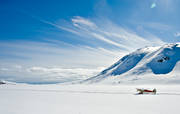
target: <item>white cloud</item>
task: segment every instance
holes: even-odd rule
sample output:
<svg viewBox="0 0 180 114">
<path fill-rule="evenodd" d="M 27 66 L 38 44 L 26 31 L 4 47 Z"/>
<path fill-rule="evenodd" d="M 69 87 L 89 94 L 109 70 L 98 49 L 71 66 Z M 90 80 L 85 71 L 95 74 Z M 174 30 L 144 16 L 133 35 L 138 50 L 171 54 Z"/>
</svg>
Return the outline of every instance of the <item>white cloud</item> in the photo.
<svg viewBox="0 0 180 114">
<path fill-rule="evenodd" d="M 109 20 L 107 19 L 102 19 L 104 20 L 98 19 L 99 18 L 93 20 L 85 18 L 78 16 L 76 16 L 72 18 L 70 23 L 62 24 L 62 22 L 60 23 L 55 23 L 49 22 L 45 20 L 39 20 L 42 22 L 48 24 L 61 30 L 63 30 L 74 34 L 80 37 L 78 38 L 80 39 L 89 42 L 93 43 L 97 45 L 101 45 L 100 42 L 99 41 L 105 42 L 106 43 L 110 46 L 110 45 L 118 47 L 125 50 L 130 50 L 139 48 L 145 46 L 149 45 L 153 45 L 151 39 L 148 39 L 140 36 L 135 33 L 136 32 L 130 31 L 115 24 Z M 152 23 L 147 26 L 149 26 L 153 27 L 157 25 L 157 23 Z M 158 26 L 161 25 L 161 28 L 170 28 L 166 26 L 161 24 L 158 24 Z M 160 43 L 160 39 L 156 37 L 157 38 L 158 43 L 155 45 L 160 44 L 164 43 L 161 41 Z M 98 42 L 94 42 L 93 38 L 99 40 Z M 156 39 L 153 39 L 153 43 L 156 40 Z"/>
<path fill-rule="evenodd" d="M 108 43 L 116 46 L 121 47 L 121 45 L 120 44 L 106 38 L 102 35 L 100 34 L 95 33 L 91 33 L 92 37 L 93 35 L 94 37 L 99 39 Z"/>
<path fill-rule="evenodd" d="M 48 73 L 53 74 L 58 74 L 58 76 L 65 76 L 69 77 L 73 76 L 68 74 L 72 74 L 76 76 L 81 76 L 81 78 L 87 78 L 88 76 L 97 75 L 93 73 L 97 73 L 102 70 L 103 70 L 103 67 L 100 67 L 95 69 L 79 68 L 69 68 L 53 67 L 40 67 L 34 66 L 36 67 L 31 67 L 25 70 L 29 71 L 28 72 L 40 74 L 50 74 Z"/>
<path fill-rule="evenodd" d="M 126 50 L 130 50 L 139 48 L 144 46 L 151 45 L 155 45 L 153 44 L 152 43 L 152 39 L 151 39 L 144 38 L 138 35 L 134 32 L 121 27 L 115 24 L 109 20 L 108 19 L 104 20 L 97 19 L 93 22 L 92 20 L 83 18 L 78 16 L 79 17 L 74 19 L 76 20 L 75 22 L 73 17 L 72 21 L 72 25 L 74 25 L 74 27 L 72 26 L 68 28 L 65 24 L 64 27 L 67 28 L 71 30 L 71 29 L 76 31 L 76 33 L 72 32 L 70 33 L 73 33 L 85 39 L 88 38 L 88 40 L 86 41 L 93 39 L 91 38 L 95 38 L 101 41 L 105 42 L 109 45 L 112 45 L 120 48 Z M 153 39 L 154 42 L 157 38 L 158 43 L 157 41 L 156 45 L 158 45 L 164 43 L 157 37 Z M 106 23 L 104 24 L 102 26 L 102 23 Z M 70 32 L 69 30 L 68 32 Z M 79 25 L 76 25 L 77 24 Z M 87 26 L 84 26 L 85 25 Z"/>
<path fill-rule="evenodd" d="M 82 80 L 87 78 L 91 76 L 94 76 L 102 70 L 102 66 L 104 68 L 109 66 L 119 59 L 119 57 L 126 53 L 119 51 L 115 50 L 111 50 L 100 48 L 96 48 L 84 46 L 73 46 L 66 44 L 62 43 L 64 47 L 59 47 L 60 41 L 58 45 L 49 43 L 35 42 L 18 41 L 16 42 L 0 42 L 0 48 L 4 50 L 3 54 L 8 57 L 0 59 L 0 79 L 17 82 L 36 83 L 53 83 L 71 81 L 78 80 Z"/>
<path fill-rule="evenodd" d="M 20 65 L 15 65 L 14 67 L 18 69 L 21 69 L 23 67 Z"/>
<path fill-rule="evenodd" d="M 0 71 L 8 71 L 8 69 L 6 68 L 0 68 Z"/>
<path fill-rule="evenodd" d="M 13 69 L 3 70 L 1 67 L 0 74 L 4 76 L 1 76 L 0 78 L 4 80 L 11 81 L 19 82 L 32 83 L 61 83 L 74 81 L 78 81 L 86 79 L 90 77 L 91 76 L 97 75 L 103 68 L 99 67 L 99 68 L 90 69 L 84 68 L 70 68 L 52 67 L 47 67 L 37 66 L 34 66 L 30 67 L 23 67 L 18 73 L 16 69 Z"/>
<path fill-rule="evenodd" d="M 92 28 L 96 28 L 96 25 L 92 22 L 89 20 L 79 16 L 75 16 L 75 17 L 71 19 L 74 25 L 77 26 L 81 26 L 85 25 Z"/>
<path fill-rule="evenodd" d="M 78 40 L 82 40 L 88 42 L 93 43 L 93 46 L 87 45 L 75 45 L 62 42 L 57 39 L 56 40 L 50 39 L 46 39 L 46 42 L 17 41 L 11 42 L 0 42 L 0 49 L 4 49 L 0 52 L 9 57 L 0 59 L 0 69 L 0 78 L 6 80 L 19 82 L 40 83 L 52 83 L 69 81 L 78 80 L 84 79 L 95 75 L 102 70 L 100 67 L 107 67 L 109 66 L 118 60 L 124 55 L 137 49 L 149 45 L 158 45 L 164 43 L 157 37 L 150 34 L 148 35 L 152 37 L 151 39 L 147 39 L 138 35 L 131 30 L 126 29 L 118 25 L 113 23 L 109 20 L 93 20 L 84 18 L 79 16 L 74 18 L 70 21 L 71 26 L 56 24 L 47 21 L 41 20 L 41 22 L 45 23 L 57 28 L 71 33 L 77 36 Z M 8 71 L 1 69 L 6 68 Z M 100 24 L 104 22 L 106 24 Z"/>
</svg>

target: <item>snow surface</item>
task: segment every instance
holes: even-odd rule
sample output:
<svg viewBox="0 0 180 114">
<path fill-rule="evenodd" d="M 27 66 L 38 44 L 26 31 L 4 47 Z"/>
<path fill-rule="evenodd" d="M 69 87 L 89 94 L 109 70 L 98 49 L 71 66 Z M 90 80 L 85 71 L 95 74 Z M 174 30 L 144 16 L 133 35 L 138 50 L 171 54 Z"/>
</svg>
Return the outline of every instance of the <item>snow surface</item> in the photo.
<svg viewBox="0 0 180 114">
<path fill-rule="evenodd" d="M 110 85 L 29 85 L 23 84 L 9 85 L 5 84 L 0 86 L 0 113 L 3 114 L 144 114 L 179 114 L 180 98 L 180 85 L 135 85 L 137 86 L 131 85 L 120 85 L 116 86 Z M 156 88 L 157 90 L 157 95 L 135 95 L 136 91 L 136 88 L 151 88 L 149 89 Z"/>
<path fill-rule="evenodd" d="M 84 81 L 82 82 L 85 83 L 98 83 L 96 82 L 105 83 L 145 83 L 143 84 L 150 83 L 154 83 L 158 84 L 163 83 L 180 83 L 180 43 L 177 43 L 173 44 L 167 44 L 161 47 L 148 47 L 139 49 L 136 51 L 127 55 L 122 58 L 117 62 L 108 68 L 104 70 L 99 74 Z"/>
</svg>

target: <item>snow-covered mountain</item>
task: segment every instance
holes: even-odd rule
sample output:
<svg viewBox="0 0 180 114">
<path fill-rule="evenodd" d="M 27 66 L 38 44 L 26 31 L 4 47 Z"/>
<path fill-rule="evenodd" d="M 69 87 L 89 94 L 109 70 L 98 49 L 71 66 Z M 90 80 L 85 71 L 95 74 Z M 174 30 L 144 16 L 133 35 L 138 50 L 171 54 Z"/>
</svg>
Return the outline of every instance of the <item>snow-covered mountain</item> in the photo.
<svg viewBox="0 0 180 114">
<path fill-rule="evenodd" d="M 101 73 L 94 77 L 88 79 L 83 82 L 90 83 L 100 82 L 103 83 L 158 83 L 156 84 L 163 83 L 179 83 L 180 85 L 180 43 L 175 43 L 173 44 L 168 44 L 164 45 L 161 47 L 147 47 L 140 49 L 139 49 L 134 52 L 127 55 L 123 57 L 117 62 L 108 68 L 102 71 Z"/>
</svg>

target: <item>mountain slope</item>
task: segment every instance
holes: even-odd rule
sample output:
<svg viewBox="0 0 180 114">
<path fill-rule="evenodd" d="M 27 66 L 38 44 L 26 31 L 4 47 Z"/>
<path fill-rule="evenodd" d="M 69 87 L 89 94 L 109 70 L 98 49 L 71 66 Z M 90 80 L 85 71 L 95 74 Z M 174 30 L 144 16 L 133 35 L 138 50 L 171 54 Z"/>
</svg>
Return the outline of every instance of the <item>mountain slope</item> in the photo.
<svg viewBox="0 0 180 114">
<path fill-rule="evenodd" d="M 125 83 L 129 83 L 133 82 L 134 83 L 139 82 L 150 83 L 154 83 L 168 82 L 172 80 L 180 79 L 177 75 L 179 75 L 180 69 L 179 70 L 180 62 L 180 43 L 176 43 L 174 44 L 167 44 L 161 47 L 148 47 L 140 49 L 123 57 L 117 62 L 108 68 L 102 71 L 101 73 L 94 77 L 88 79 L 83 82 L 86 82 L 91 83 L 98 82 L 115 83 L 119 83 L 123 82 Z M 180 81 L 176 81 L 179 82 L 180 84 Z M 176 77 L 175 79 L 173 78 Z"/>
</svg>

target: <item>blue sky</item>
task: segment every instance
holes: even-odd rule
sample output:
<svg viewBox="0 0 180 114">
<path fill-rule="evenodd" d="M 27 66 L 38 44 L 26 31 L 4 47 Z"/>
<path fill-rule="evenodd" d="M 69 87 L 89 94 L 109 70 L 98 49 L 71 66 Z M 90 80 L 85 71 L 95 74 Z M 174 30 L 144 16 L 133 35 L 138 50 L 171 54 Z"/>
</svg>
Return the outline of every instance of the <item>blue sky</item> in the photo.
<svg viewBox="0 0 180 114">
<path fill-rule="evenodd" d="M 27 1 L 21 0 L 0 0 L 0 12 L 1 16 L 0 21 L 0 79 L 18 82 L 37 83 L 54 83 L 62 81 L 72 80 L 86 78 L 90 76 L 95 75 L 104 68 L 112 64 L 124 55 L 144 46 L 156 46 L 168 43 L 180 42 L 180 13 L 177 11 L 180 11 L 180 1 L 176 0 L 75 0 L 31 0 Z"/>
</svg>

